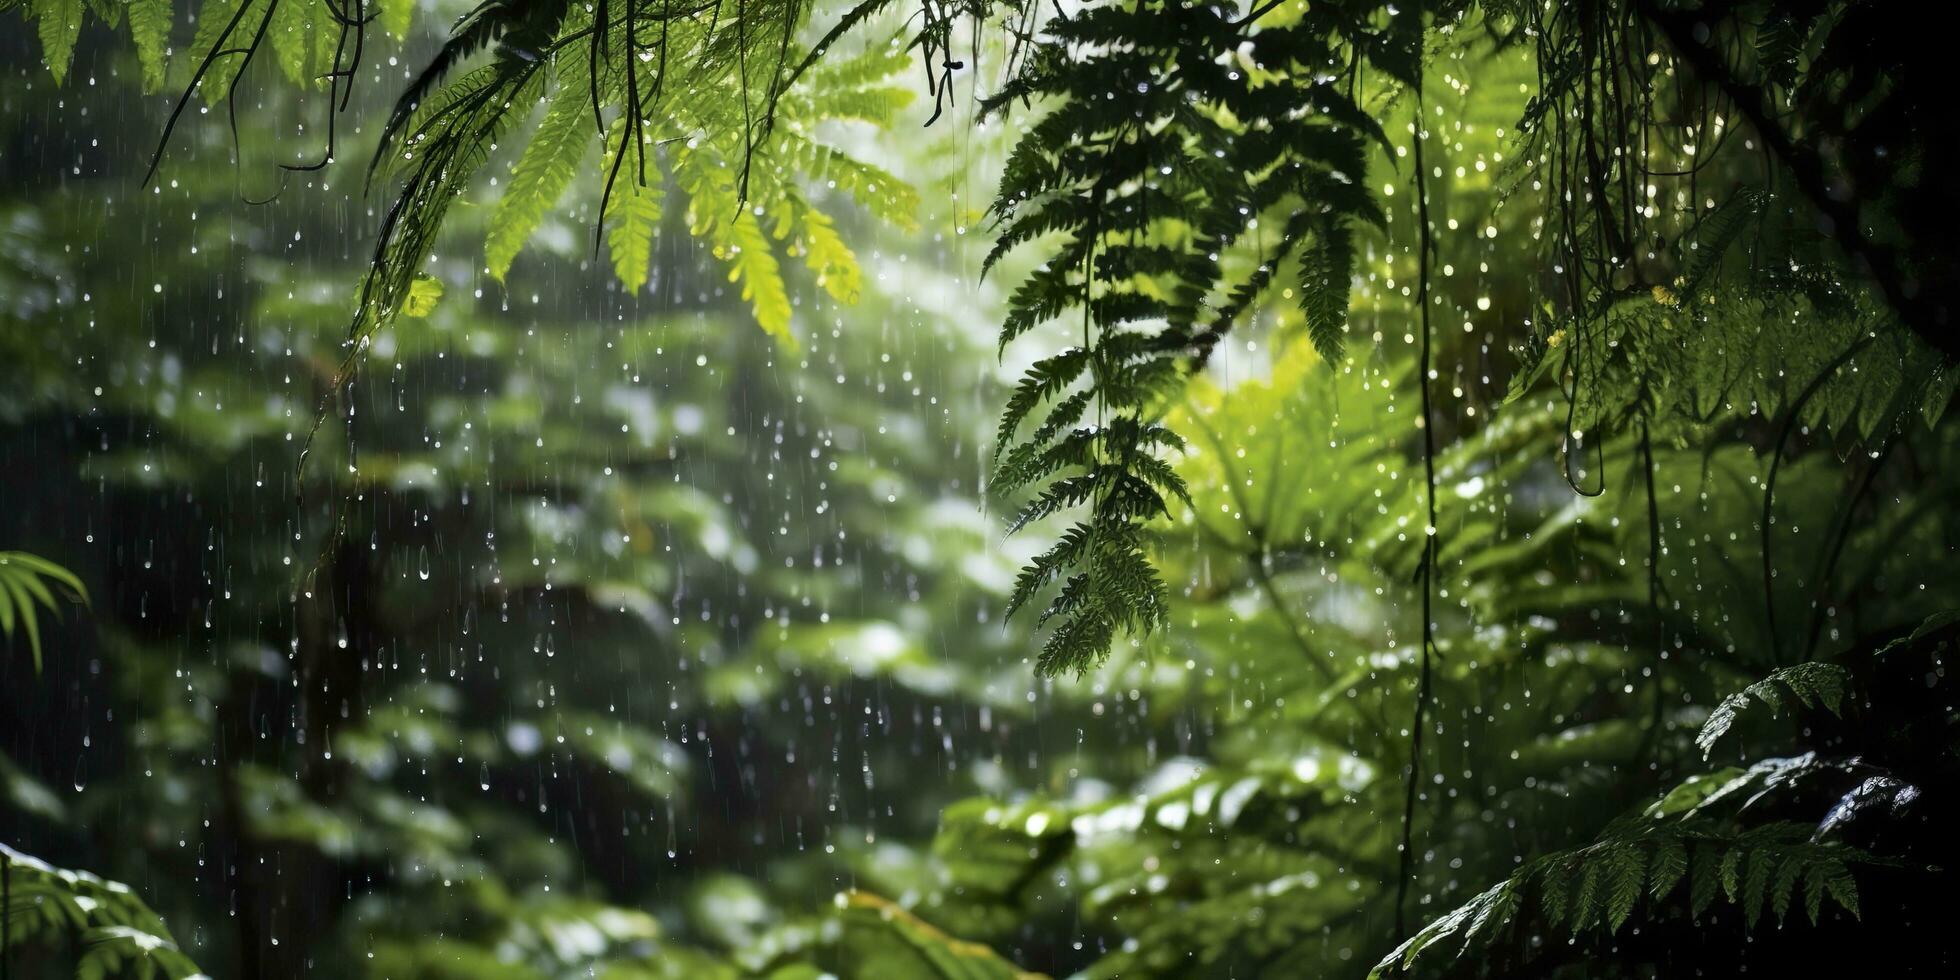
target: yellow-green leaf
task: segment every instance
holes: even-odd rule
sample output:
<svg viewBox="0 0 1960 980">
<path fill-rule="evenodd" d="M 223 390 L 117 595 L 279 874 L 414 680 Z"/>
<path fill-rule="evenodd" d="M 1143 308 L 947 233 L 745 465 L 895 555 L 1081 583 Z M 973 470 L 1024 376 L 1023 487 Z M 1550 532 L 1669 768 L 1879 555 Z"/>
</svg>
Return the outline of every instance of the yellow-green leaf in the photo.
<svg viewBox="0 0 1960 980">
<path fill-rule="evenodd" d="M 637 292 L 647 283 L 653 243 L 662 211 L 663 188 L 660 174 L 649 153 L 644 184 L 640 180 L 639 161 L 636 153 L 620 165 L 604 215 L 607 226 L 607 243 L 616 275 L 628 292 Z M 626 127 L 618 124 L 606 164 L 609 173 Z"/>
<path fill-rule="evenodd" d="M 427 274 L 421 274 L 414 279 L 404 300 L 401 310 L 403 316 L 420 318 L 429 316 L 437 306 L 444 292 L 444 286 L 441 280 Z"/>
<path fill-rule="evenodd" d="M 709 242 L 714 257 L 729 267 L 728 281 L 741 283 L 743 300 L 748 301 L 760 327 L 791 349 L 797 345 L 790 328 L 792 309 L 771 240 L 758 219 L 755 207 L 738 199 L 732 170 L 725 160 L 705 149 L 677 153 L 676 174 L 682 187 L 690 196 L 690 233 Z"/>
<path fill-rule="evenodd" d="M 728 243 L 716 246 L 715 255 L 730 266 L 729 280 L 742 282 L 742 298 L 750 303 L 758 324 L 768 333 L 788 345 L 795 346 L 795 339 L 790 329 L 792 310 L 779 265 L 771 249 L 769 240 L 752 210 L 742 209 L 728 226 Z"/>
<path fill-rule="evenodd" d="M 578 165 L 589 147 L 587 90 L 561 83 L 547 112 L 513 169 L 511 178 L 492 215 L 485 248 L 487 268 L 501 282 L 519 251 L 542 220 L 547 209 L 555 205 L 577 172 Z"/>
<path fill-rule="evenodd" d="M 857 302 L 861 287 L 860 269 L 854 254 L 842 240 L 828 216 L 822 212 L 799 201 L 800 206 L 801 231 L 795 248 L 803 254 L 807 266 L 817 277 L 817 283 L 834 299 L 842 303 L 853 304 Z"/>
</svg>

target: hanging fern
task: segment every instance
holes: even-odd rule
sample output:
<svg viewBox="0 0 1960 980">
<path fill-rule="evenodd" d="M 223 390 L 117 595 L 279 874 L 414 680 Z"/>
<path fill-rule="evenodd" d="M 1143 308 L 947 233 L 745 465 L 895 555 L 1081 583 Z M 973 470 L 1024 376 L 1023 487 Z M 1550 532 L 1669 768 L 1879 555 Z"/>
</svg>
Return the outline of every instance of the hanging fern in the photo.
<svg viewBox="0 0 1960 980">
<path fill-rule="evenodd" d="M 831 296 L 845 302 L 856 295 L 859 272 L 823 201 L 807 196 L 805 187 L 827 182 L 884 219 L 910 228 L 916 201 L 911 191 L 888 174 L 816 139 L 815 128 L 831 120 L 887 126 L 912 95 L 892 78 L 911 58 L 904 44 L 872 44 L 853 56 L 830 50 L 890 4 L 876 0 L 853 9 L 809 52 L 794 40 L 812 13 L 807 0 L 747 0 L 739 4 L 635 0 L 590 5 L 556 1 L 483 0 L 457 22 L 445 44 L 404 90 L 386 123 L 370 171 L 370 185 L 396 184 L 394 201 L 385 213 L 351 331 L 357 342 L 401 311 L 437 244 L 451 201 L 475 185 L 496 147 L 522 131 L 541 100 L 548 103 L 494 206 L 485 247 L 486 266 L 500 280 L 566 189 L 583 177 L 602 192 L 601 221 L 626 225 L 620 234 L 594 236 L 621 252 L 612 263 L 629 289 L 644 286 L 656 225 L 663 162 L 682 184 L 709 190 L 715 201 L 695 203 L 690 227 L 705 235 L 769 334 L 787 338 L 791 313 L 778 252 L 802 256 Z M 352 9 L 331 0 L 202 0 L 187 50 L 195 65 L 182 96 L 230 105 L 253 62 L 263 54 L 292 85 L 330 88 L 335 112 L 345 109 L 369 25 L 399 36 L 407 32 L 414 0 L 383 0 Z M 92 5 L 85 0 L 4 0 L 34 21 L 50 72 L 62 82 L 83 24 L 93 18 L 128 31 L 149 88 L 162 84 L 171 47 L 171 0 Z M 932 13 L 930 29 L 941 34 L 954 16 L 986 16 L 982 6 Z M 604 171 L 594 175 L 581 170 L 594 145 L 631 151 L 603 153 Z M 167 126 L 152 168 L 170 139 Z"/>
<path fill-rule="evenodd" d="M 991 210 L 998 233 L 984 270 L 1025 244 L 1044 243 L 1043 263 L 1014 289 L 1000 337 L 1002 348 L 1043 323 L 1079 316 L 1082 344 L 1037 361 L 1010 397 L 997 433 L 995 493 L 1032 493 L 1011 526 L 1018 528 L 1056 513 L 1087 511 L 1080 524 L 1022 574 L 1009 604 L 1017 609 L 1052 586 L 1059 589 L 1040 619 L 1056 621 L 1036 664 L 1041 673 L 1081 672 L 1099 662 L 1118 633 L 1147 633 L 1163 622 L 1166 590 L 1145 553 L 1144 523 L 1169 514 L 1167 500 L 1185 492 L 1159 454 L 1179 449 L 1182 440 L 1151 420 L 1269 287 L 1282 264 L 1294 262 L 1313 345 L 1331 362 L 1341 357 L 1357 227 L 1383 224 L 1383 214 L 1365 184 L 1370 142 L 1386 145 L 1386 134 L 1356 100 L 1354 76 L 1366 62 L 1407 83 L 1421 27 L 1419 15 L 1382 16 L 1383 5 L 1358 3 L 1238 10 L 1174 0 L 1102 4 L 1046 24 L 1047 39 L 984 109 L 999 116 L 1022 104 L 1046 108 L 1013 147 Z M 1237 250 L 1254 253 L 1251 272 L 1229 274 L 1223 257 Z M 1018 434 L 1050 402 L 1049 410 L 1024 441 Z"/>
<path fill-rule="evenodd" d="M 283 75 L 291 85 L 301 88 L 317 87 L 328 78 L 335 65 L 340 36 L 338 19 L 324 6 L 284 0 L 270 9 L 270 18 L 267 22 L 267 42 Z"/>
<path fill-rule="evenodd" d="M 68 73 L 84 18 L 84 0 L 32 0 L 33 11 L 38 17 L 38 30 L 44 61 L 57 84 L 62 84 Z"/>
<path fill-rule="evenodd" d="M 728 266 L 728 280 L 741 283 L 741 294 L 764 331 L 784 342 L 793 342 L 790 324 L 792 309 L 770 238 L 764 233 L 754 211 L 738 197 L 735 173 L 711 154 L 690 154 L 676 165 L 677 183 L 690 196 L 689 232 L 709 243 L 714 257 Z"/>
<path fill-rule="evenodd" d="M 555 205 L 572 183 L 592 142 L 584 90 L 568 80 L 582 80 L 584 72 L 580 54 L 568 53 L 562 58 L 556 90 L 539 125 L 531 132 L 492 213 L 485 245 L 486 264 L 492 277 L 503 282 L 516 255 L 541 222 L 547 210 Z"/>
<path fill-rule="evenodd" d="M 607 201 L 603 218 L 606 228 L 606 242 L 616 277 L 628 292 L 638 292 L 647 283 L 653 252 L 653 246 L 663 211 L 664 185 L 657 170 L 647 181 L 635 179 L 617 183 Z M 608 173 L 613 172 L 630 128 L 621 120 L 615 122 L 604 163 Z"/>
<path fill-rule="evenodd" d="M 145 92 L 155 92 L 163 87 L 172 20 L 171 0 L 129 0 L 125 8 L 130 34 L 143 74 L 143 87 Z"/>
<path fill-rule="evenodd" d="M 731 19 L 708 7 L 678 9 L 641 2 L 621 10 L 569 8 L 555 24 L 534 9 L 485 10 L 459 26 L 450 44 L 404 97 L 384 139 L 384 160 L 406 164 L 404 188 L 383 231 L 357 336 L 394 314 L 408 273 L 421 267 L 431 250 L 449 200 L 472 182 L 483 152 L 542 98 L 548 103 L 492 212 L 485 249 L 488 270 L 502 280 L 534 231 L 575 180 L 594 146 L 601 146 L 602 171 L 589 177 L 602 191 L 600 238 L 614 251 L 612 264 L 622 284 L 638 290 L 646 281 L 666 172 L 689 198 L 689 231 L 706 242 L 768 334 L 790 340 L 792 308 L 777 251 L 789 247 L 805 256 L 833 298 L 854 299 L 858 277 L 855 259 L 804 186 L 831 180 L 878 214 L 908 224 L 916 201 L 894 178 L 817 141 L 812 130 L 829 120 L 889 125 L 910 94 L 891 79 L 906 61 L 896 46 L 877 46 L 808 71 L 793 91 L 772 79 L 770 66 L 804 55 L 788 36 L 806 10 L 789 1 L 749 5 Z M 438 84 L 450 66 L 495 41 L 497 62 L 446 85 Z M 620 107 L 602 139 L 590 121 L 614 104 Z M 767 112 L 767 130 L 755 123 Z"/>
<path fill-rule="evenodd" d="M 1888 310 L 1820 268 L 1748 259 L 1738 244 L 1790 237 L 1791 212 L 1761 193 L 1745 191 L 1705 214 L 1698 229 L 1673 244 L 1666 283 L 1594 296 L 1521 341 L 1508 395 L 1511 402 L 1528 396 L 1549 376 L 1570 405 L 1570 426 L 1576 433 L 1625 431 L 1641 419 L 1688 426 L 1705 424 L 1737 406 L 1754 406 L 1766 414 L 1792 413 L 1801 424 L 1867 441 L 1916 413 L 1929 425 L 1938 421 L 1951 397 L 1956 377 L 1937 350 L 1915 338 Z"/>
</svg>

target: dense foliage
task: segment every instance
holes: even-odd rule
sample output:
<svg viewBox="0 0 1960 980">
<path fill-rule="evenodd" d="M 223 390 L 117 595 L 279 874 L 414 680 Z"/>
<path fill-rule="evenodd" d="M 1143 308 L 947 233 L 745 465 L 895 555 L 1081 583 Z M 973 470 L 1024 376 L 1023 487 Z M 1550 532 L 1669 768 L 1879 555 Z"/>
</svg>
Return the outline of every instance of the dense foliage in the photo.
<svg viewBox="0 0 1960 980">
<path fill-rule="evenodd" d="M 0 625 L 30 656 L 0 656 L 0 839 L 54 861 L 120 876 L 145 896 L 7 849 L 1 961 L 90 976 L 573 976 L 1637 976 L 1954 967 L 1955 620 L 1953 240 L 1934 22 L 1865 1 L 992 2 L 219 0 L 12 0 L 0 137 L 0 458 L 26 475 L 1 493 Z"/>
</svg>

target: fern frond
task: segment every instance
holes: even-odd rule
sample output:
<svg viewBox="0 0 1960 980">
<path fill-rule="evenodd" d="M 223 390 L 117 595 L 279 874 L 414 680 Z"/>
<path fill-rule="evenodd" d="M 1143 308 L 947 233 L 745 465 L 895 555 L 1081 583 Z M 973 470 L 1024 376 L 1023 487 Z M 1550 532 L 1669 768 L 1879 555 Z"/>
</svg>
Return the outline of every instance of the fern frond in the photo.
<svg viewBox="0 0 1960 980">
<path fill-rule="evenodd" d="M 198 8 L 197 23 L 191 50 L 212 57 L 208 67 L 199 84 L 199 92 L 209 106 L 217 106 L 224 101 L 233 82 L 242 70 L 244 61 L 242 51 L 230 51 L 232 41 L 241 39 L 237 35 L 250 32 L 254 27 L 245 23 L 251 12 L 243 0 L 204 0 Z"/>
<path fill-rule="evenodd" d="M 1708 755 L 1722 736 L 1730 730 L 1739 714 L 1753 702 L 1764 704 L 1774 712 L 1798 705 L 1809 707 L 1821 706 L 1834 714 L 1840 714 L 1842 702 L 1850 682 L 1850 672 L 1842 666 L 1818 662 L 1811 662 L 1778 669 L 1763 679 L 1726 698 L 1713 710 L 1696 737 L 1696 744 Z"/>
<path fill-rule="evenodd" d="M 340 41 L 340 25 L 334 22 L 326 8 L 316 4 L 284 0 L 268 10 L 266 40 L 282 73 L 290 84 L 299 88 L 316 88 L 324 85 L 328 74 L 332 69 Z"/>
<path fill-rule="evenodd" d="M 32 0 L 44 62 L 58 85 L 63 84 L 70 69 L 85 14 L 85 0 Z"/>
<path fill-rule="evenodd" d="M 1083 374 L 1089 365 L 1089 352 L 1082 348 L 1071 348 L 1037 362 L 1029 368 L 1005 406 L 998 429 L 995 448 L 996 460 L 1011 445 L 1015 434 L 1029 413 L 1045 401 L 1054 397 Z"/>
<path fill-rule="evenodd" d="M 42 669 L 43 653 L 38 610 L 59 611 L 58 593 L 73 602 L 86 605 L 88 600 L 87 592 L 79 578 L 67 569 L 34 555 L 21 552 L 0 552 L 0 634 L 11 639 L 17 628 L 26 635 L 36 673 Z"/>
<path fill-rule="evenodd" d="M 0 874 L 6 877 L 8 905 L 0 910 L 7 926 L 9 958 L 15 957 L 15 944 L 59 946 L 79 943 L 78 977 L 134 976 L 186 980 L 204 976 L 196 965 L 177 945 L 161 918 L 127 886 L 84 872 L 59 868 L 0 843 Z"/>
<path fill-rule="evenodd" d="M 995 485 L 1005 492 L 1032 486 L 1034 495 L 1013 526 L 1085 505 L 1092 540 L 1129 543 L 1065 549 L 1070 567 L 1043 565 L 1032 581 L 1069 583 L 1045 615 L 1061 620 L 1041 653 L 1044 669 L 1084 669 L 1107 652 L 1084 644 L 1157 624 L 1166 587 L 1136 541 L 1141 524 L 1168 515 L 1167 498 L 1184 498 L 1185 486 L 1162 456 L 1178 447 L 1144 422 L 1172 400 L 1185 379 L 1264 293 L 1281 263 L 1296 262 L 1310 337 L 1330 362 L 1339 356 L 1354 268 L 1353 227 L 1384 220 L 1365 184 L 1368 142 L 1387 136 L 1325 67 L 1352 56 L 1406 58 L 1420 29 L 1394 25 L 1394 43 L 1367 17 L 1309 7 L 1272 26 L 1239 22 L 1235 8 L 1147 0 L 1132 4 L 1095 5 L 1045 25 L 1054 42 L 1037 48 L 981 110 L 994 116 L 1034 103 L 1044 108 L 1011 149 L 990 212 L 997 232 L 983 272 L 1017 249 L 1044 242 L 1043 261 L 1013 287 L 998 338 L 1002 348 L 1045 323 L 1083 313 L 1083 345 L 1039 360 L 1010 398 L 997 432 Z M 1254 249 L 1267 222 L 1283 227 L 1279 246 L 1242 274 L 1220 257 Z M 1014 441 L 1028 415 L 1051 398 L 1061 404 L 1025 443 Z M 1096 407 L 1097 430 L 1064 435 Z M 1215 54 L 1243 49 L 1245 61 Z"/>
<path fill-rule="evenodd" d="M 796 235 L 791 251 L 802 256 L 808 269 L 816 276 L 816 284 L 838 303 L 856 304 L 861 288 L 860 269 L 855 255 L 845 243 L 829 217 L 803 200 L 799 194 L 790 198 Z"/>
<path fill-rule="evenodd" d="M 1886 863 L 1854 848 L 1811 842 L 1809 827 L 1796 823 L 1775 823 L 1731 833 L 1643 820 L 1630 825 L 1624 823 L 1590 846 L 1543 856 L 1419 931 L 1376 965 L 1370 979 L 1409 976 L 1422 958 L 1450 949 L 1458 958 L 1523 923 L 1539 923 L 1577 938 L 1593 932 L 1615 933 L 1644 906 L 1654 908 L 1670 900 L 1684 879 L 1691 880 L 1688 913 L 1697 918 L 1720 897 L 1735 905 L 1752 929 L 1767 915 L 1783 923 L 1802 890 L 1806 909 L 1814 920 L 1826 899 L 1857 916 L 1858 900 L 1851 865 Z"/>
<path fill-rule="evenodd" d="M 557 203 L 571 183 L 593 142 L 587 126 L 585 91 L 575 83 L 579 72 L 560 73 L 557 89 L 542 120 L 529 139 L 491 216 L 485 244 L 485 259 L 491 276 L 502 282 L 516 256 L 551 207 Z"/>
<path fill-rule="evenodd" d="M 1300 287 L 1302 291 L 1301 306 L 1305 315 L 1308 335 L 1316 351 L 1329 363 L 1338 362 L 1345 344 L 1342 335 L 1346 323 L 1354 261 L 1351 233 L 1345 221 L 1336 220 L 1326 224 L 1301 258 Z"/>
<path fill-rule="evenodd" d="M 167 54 L 173 14 L 170 0 L 128 0 L 126 15 L 131 37 L 143 75 L 143 92 L 154 93 L 164 85 Z"/>
<path fill-rule="evenodd" d="M 655 239 L 663 211 L 664 179 L 653 161 L 649 161 L 647 178 L 642 181 L 637 159 L 617 160 L 622 144 L 632 133 L 622 119 L 616 123 L 604 167 L 609 174 L 617 174 L 602 217 L 606 227 L 606 240 L 615 275 L 628 293 L 637 293 L 648 282 Z"/>
</svg>

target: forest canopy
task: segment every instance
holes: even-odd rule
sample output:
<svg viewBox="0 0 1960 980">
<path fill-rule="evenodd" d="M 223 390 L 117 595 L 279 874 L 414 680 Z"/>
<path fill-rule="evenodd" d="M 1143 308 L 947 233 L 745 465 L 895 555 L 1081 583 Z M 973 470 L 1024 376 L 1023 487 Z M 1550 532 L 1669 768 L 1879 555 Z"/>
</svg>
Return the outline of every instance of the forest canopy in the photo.
<svg viewBox="0 0 1960 980">
<path fill-rule="evenodd" d="M 12 471 L 0 534 L 0 963 L 35 975 L 345 977 L 1659 976 L 1955 966 L 1950 875 L 1960 744 L 1949 659 L 1960 628 L 1953 480 L 1959 198 L 1942 129 L 1949 15 L 1863 0 L 816 2 L 793 0 L 0 0 L 10 81 L 0 104 L 0 456 Z"/>
</svg>

